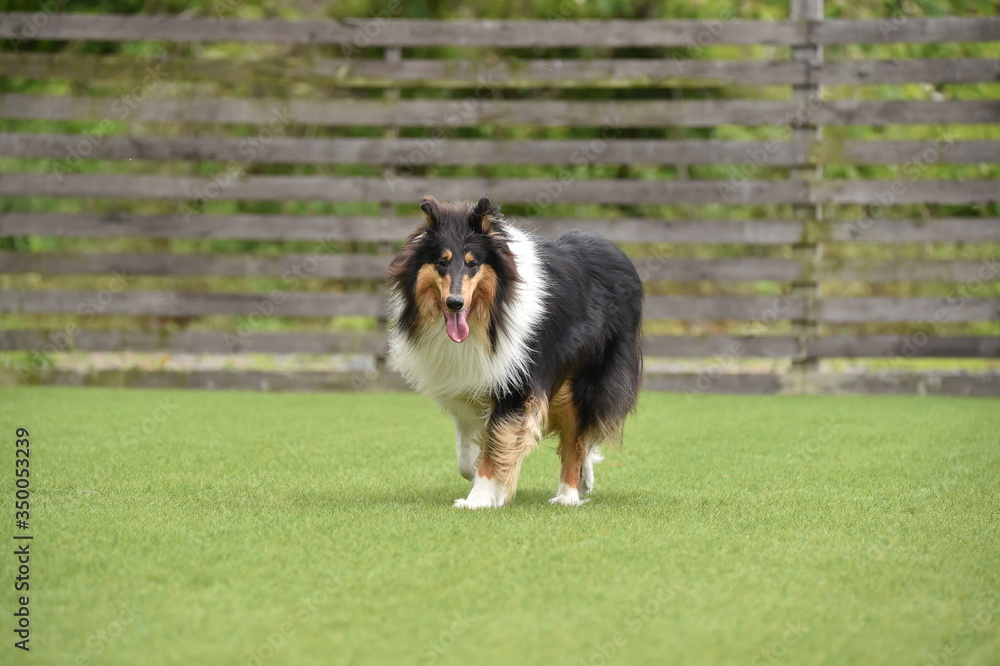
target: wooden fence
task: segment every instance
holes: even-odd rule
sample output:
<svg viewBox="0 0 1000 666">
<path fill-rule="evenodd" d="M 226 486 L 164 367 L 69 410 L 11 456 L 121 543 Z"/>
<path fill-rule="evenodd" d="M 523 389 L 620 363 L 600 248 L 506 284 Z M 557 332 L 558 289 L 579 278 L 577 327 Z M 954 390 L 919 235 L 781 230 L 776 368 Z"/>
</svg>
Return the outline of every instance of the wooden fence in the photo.
<svg viewBox="0 0 1000 666">
<path fill-rule="evenodd" d="M 823 20 L 821 2 L 794 0 L 791 21 L 429 21 L 380 16 L 358 21 L 294 22 L 163 16 L 0 13 L 0 37 L 14 47 L 0 53 L 0 75 L 9 81 L 0 100 L 0 220 L 1 350 L 18 352 L 0 373 L 0 382 L 306 390 L 396 388 L 400 379 L 381 364 L 385 341 L 380 281 L 390 254 L 419 219 L 415 203 L 428 192 L 441 199 L 492 197 L 526 225 L 550 237 L 573 227 L 598 231 L 627 248 L 647 283 L 648 388 L 694 392 L 859 392 L 1000 395 L 999 375 L 930 369 L 913 362 L 922 359 L 993 359 L 1000 358 L 998 266 L 1000 179 L 934 177 L 940 165 L 985 165 L 1000 162 L 1000 140 L 954 138 L 954 127 L 1000 124 L 1000 99 L 882 99 L 879 86 L 997 84 L 1000 61 L 986 58 L 830 59 L 852 45 L 1000 42 L 1000 18 Z M 224 355 L 281 354 L 348 355 L 337 371 L 202 368 L 141 370 L 50 365 L 52 353 L 125 351 Z M 745 60 L 703 59 L 691 56 L 728 44 L 760 48 Z M 123 42 L 146 48 L 106 53 L 80 45 Z M 821 86 L 858 86 L 859 95 L 822 95 Z M 66 42 L 59 52 L 30 50 L 40 39 Z M 934 250 L 958 245 L 964 258 L 934 259 Z M 867 371 L 851 359 L 884 359 Z M 884 127 L 884 139 L 853 131 Z"/>
</svg>

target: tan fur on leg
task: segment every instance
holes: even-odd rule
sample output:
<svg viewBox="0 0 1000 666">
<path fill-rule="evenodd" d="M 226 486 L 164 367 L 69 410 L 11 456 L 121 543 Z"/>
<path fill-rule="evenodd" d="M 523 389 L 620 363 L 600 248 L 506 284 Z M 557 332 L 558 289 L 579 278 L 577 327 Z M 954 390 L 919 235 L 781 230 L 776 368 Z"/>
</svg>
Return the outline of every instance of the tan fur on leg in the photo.
<svg viewBox="0 0 1000 666">
<path fill-rule="evenodd" d="M 546 417 L 547 403 L 532 396 L 528 401 L 524 409 L 495 424 L 487 434 L 481 458 L 479 475 L 486 476 L 496 474 L 499 480 L 507 489 L 507 500 L 510 501 L 515 496 L 522 462 L 525 456 L 537 447 Z"/>
</svg>

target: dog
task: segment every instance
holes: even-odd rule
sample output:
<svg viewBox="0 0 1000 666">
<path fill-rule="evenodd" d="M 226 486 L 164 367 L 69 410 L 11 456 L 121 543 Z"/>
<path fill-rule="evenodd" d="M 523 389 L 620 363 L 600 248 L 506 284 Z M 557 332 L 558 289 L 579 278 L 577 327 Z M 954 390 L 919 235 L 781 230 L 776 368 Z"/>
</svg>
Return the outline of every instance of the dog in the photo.
<svg viewBox="0 0 1000 666">
<path fill-rule="evenodd" d="M 459 472 L 473 484 L 467 497 L 455 500 L 455 506 L 473 509 L 503 506 L 515 497 L 522 460 L 545 435 L 558 433 L 561 470 L 557 492 L 550 502 L 565 505 L 581 505 L 594 486 L 593 464 L 601 460 L 599 442 L 620 444 L 625 419 L 635 408 L 642 377 L 642 282 L 633 264 L 617 246 L 595 234 L 572 230 L 551 241 L 525 232 L 504 219 L 498 206 L 485 197 L 476 202 L 440 202 L 426 195 L 419 205 L 427 219 L 409 236 L 386 272 L 390 361 L 410 386 L 438 403 L 455 421 Z"/>
</svg>

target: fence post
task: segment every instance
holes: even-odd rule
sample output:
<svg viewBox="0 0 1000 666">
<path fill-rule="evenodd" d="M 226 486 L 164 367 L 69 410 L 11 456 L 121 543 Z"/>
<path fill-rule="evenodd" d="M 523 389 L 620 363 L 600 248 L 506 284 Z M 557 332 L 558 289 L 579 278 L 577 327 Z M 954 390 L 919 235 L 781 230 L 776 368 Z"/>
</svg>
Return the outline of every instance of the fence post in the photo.
<svg viewBox="0 0 1000 666">
<path fill-rule="evenodd" d="M 798 348 L 790 372 L 790 390 L 795 393 L 815 393 L 815 377 L 818 372 L 818 359 L 815 353 L 815 342 L 819 334 L 818 305 L 821 296 L 820 267 L 823 251 L 822 242 L 823 206 L 814 202 L 813 187 L 807 186 L 810 202 L 793 205 L 793 215 L 802 225 L 802 236 L 792 248 L 793 257 L 802 267 L 802 274 L 791 286 L 791 297 L 800 298 L 804 305 L 803 317 L 792 322 L 792 331 L 798 342 Z M 812 113 L 821 98 L 820 84 L 816 83 L 815 71 L 822 63 L 823 49 L 814 39 L 814 27 L 824 16 L 824 0 L 791 0 L 791 20 L 804 22 L 807 26 L 807 42 L 791 48 L 792 61 L 803 63 L 806 75 L 803 83 L 793 85 L 792 96 L 800 112 L 792 126 L 790 139 L 802 149 L 802 166 L 791 169 L 790 178 L 810 184 L 823 179 L 823 165 L 817 161 L 819 152 L 814 147 L 822 138 L 822 128 L 813 120 Z"/>
</svg>

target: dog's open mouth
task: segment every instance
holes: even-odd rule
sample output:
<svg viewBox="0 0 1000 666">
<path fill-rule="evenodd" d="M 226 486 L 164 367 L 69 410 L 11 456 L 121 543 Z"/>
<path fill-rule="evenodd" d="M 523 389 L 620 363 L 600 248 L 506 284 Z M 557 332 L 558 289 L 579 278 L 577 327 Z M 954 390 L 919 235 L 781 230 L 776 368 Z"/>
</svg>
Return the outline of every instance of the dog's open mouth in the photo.
<svg viewBox="0 0 1000 666">
<path fill-rule="evenodd" d="M 469 334 L 469 329 L 467 321 L 468 309 L 457 312 L 453 312 L 445 310 L 444 314 L 446 323 L 446 330 L 450 339 L 457 343 L 463 342 Z"/>
</svg>

